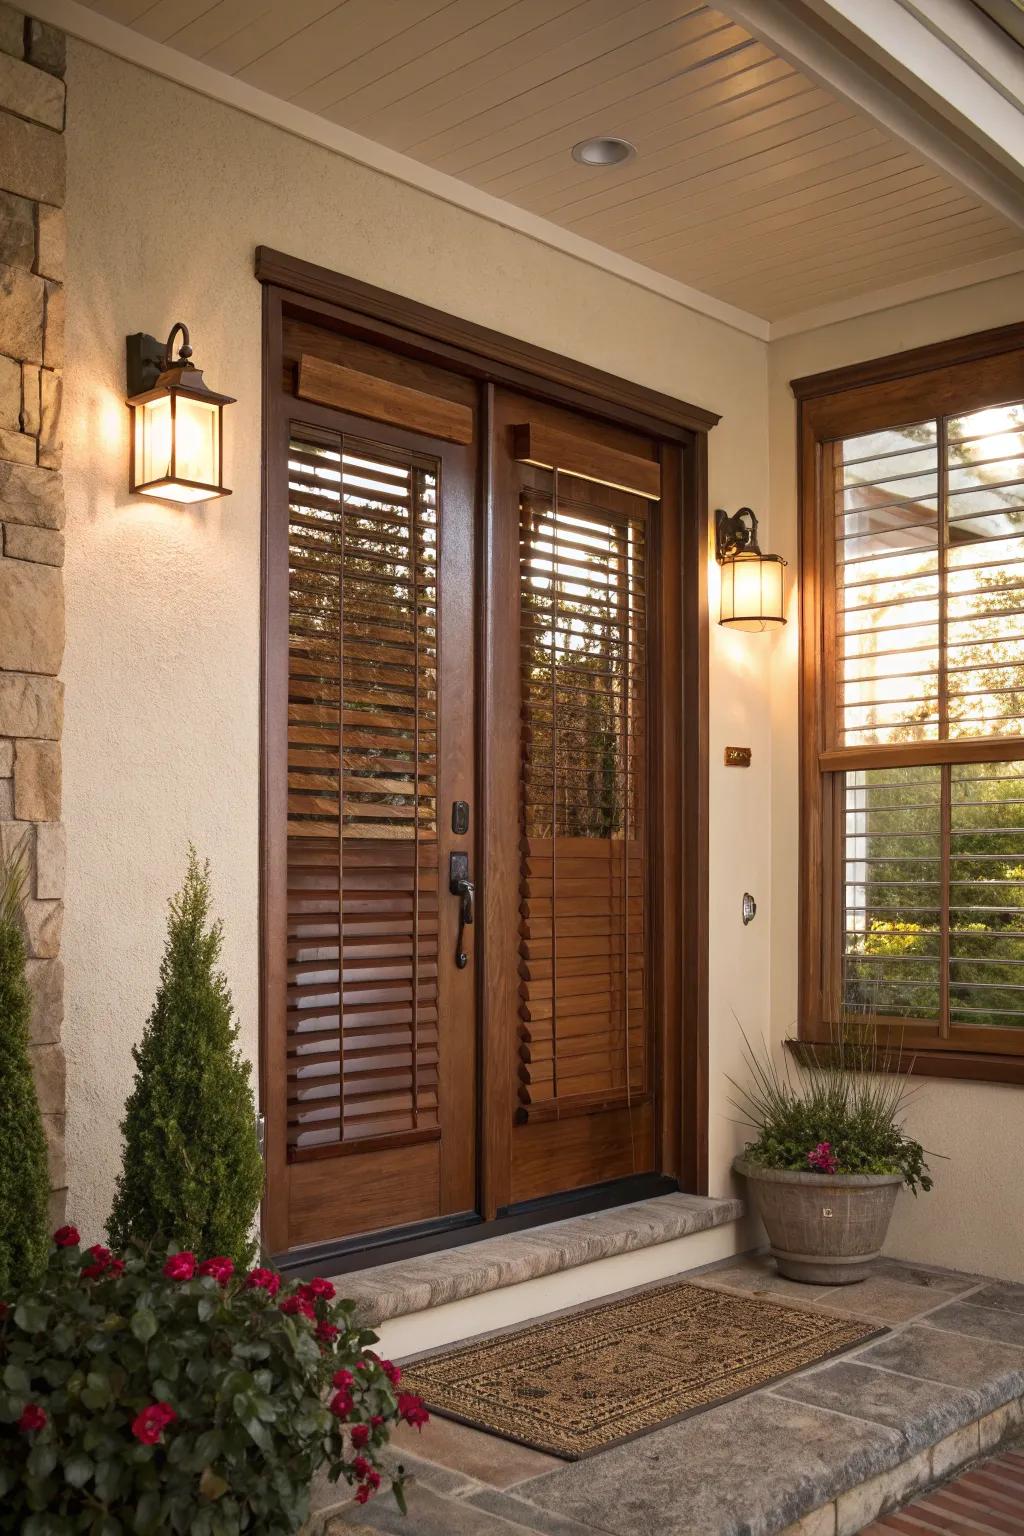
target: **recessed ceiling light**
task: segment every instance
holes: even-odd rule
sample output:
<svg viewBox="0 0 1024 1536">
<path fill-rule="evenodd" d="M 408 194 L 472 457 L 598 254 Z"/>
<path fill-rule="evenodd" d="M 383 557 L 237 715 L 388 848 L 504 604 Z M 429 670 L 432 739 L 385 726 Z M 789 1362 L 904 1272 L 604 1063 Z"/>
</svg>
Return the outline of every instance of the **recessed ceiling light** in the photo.
<svg viewBox="0 0 1024 1536">
<path fill-rule="evenodd" d="M 572 147 L 572 156 L 578 163 L 590 166 L 608 166 L 620 164 L 636 156 L 636 147 L 625 139 L 609 136 L 600 136 L 581 141 Z"/>
</svg>

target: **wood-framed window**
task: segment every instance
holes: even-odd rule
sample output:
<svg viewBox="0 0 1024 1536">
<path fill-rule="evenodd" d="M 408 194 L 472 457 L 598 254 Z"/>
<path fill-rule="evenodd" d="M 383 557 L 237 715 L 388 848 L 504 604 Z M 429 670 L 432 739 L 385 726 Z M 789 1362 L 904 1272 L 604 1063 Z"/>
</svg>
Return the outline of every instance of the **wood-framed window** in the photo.
<svg viewBox="0 0 1024 1536">
<path fill-rule="evenodd" d="M 801 1039 L 828 1042 L 843 1019 L 867 1019 L 916 1071 L 1024 1083 L 1024 326 L 1013 326 L 793 382 L 799 405 L 801 532 Z"/>
</svg>

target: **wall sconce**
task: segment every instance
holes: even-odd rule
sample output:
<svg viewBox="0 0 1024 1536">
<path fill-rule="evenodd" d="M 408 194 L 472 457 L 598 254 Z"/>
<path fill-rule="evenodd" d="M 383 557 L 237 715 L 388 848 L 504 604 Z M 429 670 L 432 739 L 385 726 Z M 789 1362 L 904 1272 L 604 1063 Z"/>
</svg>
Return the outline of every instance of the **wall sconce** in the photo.
<svg viewBox="0 0 1024 1536">
<path fill-rule="evenodd" d="M 143 333 L 127 336 L 127 403 L 132 413 L 130 491 L 180 503 L 194 503 L 232 494 L 223 483 L 223 408 L 235 399 L 212 391 L 204 382 L 202 371 L 192 362 L 188 328 L 180 322 L 173 327 L 165 345 Z M 173 357 L 173 344 L 179 332 L 183 341 L 176 361 Z"/>
<path fill-rule="evenodd" d="M 758 518 L 748 506 L 731 515 L 719 508 L 715 515 L 716 558 L 721 567 L 721 589 L 720 624 L 748 631 L 760 631 L 786 623 L 783 572 L 787 562 L 778 555 L 762 553 L 757 540 Z"/>
</svg>

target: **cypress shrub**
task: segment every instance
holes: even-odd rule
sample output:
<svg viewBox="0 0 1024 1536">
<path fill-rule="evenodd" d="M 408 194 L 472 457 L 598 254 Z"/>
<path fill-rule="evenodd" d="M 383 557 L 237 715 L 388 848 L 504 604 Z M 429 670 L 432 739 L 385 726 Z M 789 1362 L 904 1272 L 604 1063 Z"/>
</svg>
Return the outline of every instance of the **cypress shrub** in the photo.
<svg viewBox="0 0 1024 1536">
<path fill-rule="evenodd" d="M 20 861 L 6 858 L 0 863 L 0 1300 L 37 1281 L 46 1267 L 49 1248 L 48 1219 L 49 1184 L 46 1141 L 29 1056 L 30 995 L 26 979 L 25 947 L 18 923 L 25 872 Z"/>
<path fill-rule="evenodd" d="M 113 1246 L 169 1244 L 204 1255 L 228 1255 L 241 1267 L 250 1264 L 255 1248 L 251 1233 L 263 1186 L 263 1168 L 258 1146 L 250 1066 L 237 1050 L 238 1029 L 225 976 L 217 969 L 222 946 L 222 924 L 209 921 L 211 904 L 209 864 L 201 866 L 191 845 L 183 889 L 169 902 L 168 934 L 155 1004 L 139 1044 L 132 1048 L 137 1070 L 121 1127 L 124 1138 L 123 1166 L 107 1231 Z"/>
</svg>

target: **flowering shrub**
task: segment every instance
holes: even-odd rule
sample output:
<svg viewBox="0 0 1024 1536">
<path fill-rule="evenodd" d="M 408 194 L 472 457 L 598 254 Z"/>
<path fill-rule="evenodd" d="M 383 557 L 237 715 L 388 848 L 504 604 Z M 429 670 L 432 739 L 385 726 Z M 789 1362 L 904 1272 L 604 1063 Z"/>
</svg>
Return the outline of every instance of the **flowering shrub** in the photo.
<svg viewBox="0 0 1024 1536">
<path fill-rule="evenodd" d="M 825 1141 L 817 1144 L 807 1155 L 807 1162 L 810 1169 L 832 1175 L 838 1173 L 838 1160 L 833 1152 L 829 1142 Z"/>
<path fill-rule="evenodd" d="M 0 1532 L 34 1536 L 87 1532 L 93 1536 L 185 1532 L 198 1536 L 228 1536 L 245 1531 L 276 1536 L 297 1531 L 307 1516 L 311 1479 L 324 1466 L 331 1481 L 345 1479 L 363 1504 L 381 1487 L 380 1455 L 398 1418 L 418 1427 L 429 1417 L 419 1398 L 399 1391 L 400 1370 L 370 1350 L 377 1336 L 353 1326 L 353 1303 L 337 1300 L 330 1281 L 285 1282 L 269 1267 L 236 1274 L 231 1258 L 178 1252 L 116 1256 L 99 1244 L 83 1251 L 73 1226 L 58 1230 L 43 1282 L 0 1307 Z M 390 1483 L 404 1511 L 403 1476 L 400 1466 Z"/>
</svg>

